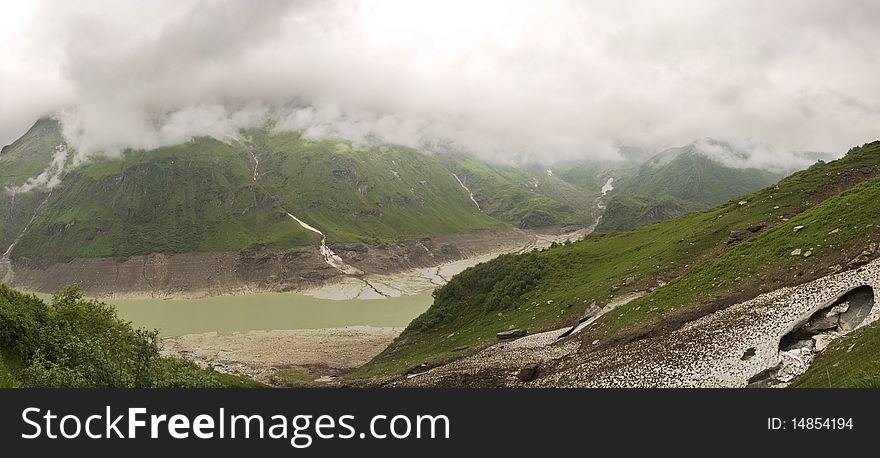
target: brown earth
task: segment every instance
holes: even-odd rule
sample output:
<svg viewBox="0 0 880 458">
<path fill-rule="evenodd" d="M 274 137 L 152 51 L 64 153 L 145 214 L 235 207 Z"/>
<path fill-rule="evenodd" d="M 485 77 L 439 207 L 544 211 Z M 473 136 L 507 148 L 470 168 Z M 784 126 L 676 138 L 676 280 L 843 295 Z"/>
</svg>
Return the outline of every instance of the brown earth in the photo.
<svg viewBox="0 0 880 458">
<path fill-rule="evenodd" d="M 154 254 L 124 258 L 45 258 L 35 259 L 23 258 L 13 259 L 11 263 L 13 274 L 7 283 L 12 287 L 27 291 L 51 293 L 69 284 L 77 283 L 86 294 L 99 297 L 199 297 L 234 294 L 304 290 L 341 280 L 346 276 L 325 263 L 316 246 L 296 251 L 281 252 L 267 251 L 172 254 Z M 508 229 L 439 236 L 419 240 L 371 245 L 330 243 L 330 247 L 349 264 L 369 274 L 391 274 L 421 267 L 430 267 L 496 251 L 505 247 L 526 245 L 541 235 L 562 233 L 562 228 L 539 231 Z"/>
</svg>

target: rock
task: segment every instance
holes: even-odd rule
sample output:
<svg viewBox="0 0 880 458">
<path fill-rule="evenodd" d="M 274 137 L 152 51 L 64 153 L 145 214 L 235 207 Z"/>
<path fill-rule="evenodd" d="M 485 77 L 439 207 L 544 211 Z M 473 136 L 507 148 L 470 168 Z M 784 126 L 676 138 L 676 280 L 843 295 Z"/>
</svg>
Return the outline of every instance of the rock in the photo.
<svg viewBox="0 0 880 458">
<path fill-rule="evenodd" d="M 870 257 L 871 253 L 867 251 L 862 251 L 859 255 L 855 257 L 847 263 L 847 267 L 852 268 L 860 267 L 869 263 L 870 261 Z"/>
<path fill-rule="evenodd" d="M 836 234 L 840 232 L 840 230 L 836 228 L 836 229 L 833 230 L 828 233 L 828 235 L 831 235 Z"/>
<path fill-rule="evenodd" d="M 847 310 L 842 312 L 839 317 L 839 329 L 842 331 L 851 331 L 857 327 L 866 320 L 874 306 L 873 291 L 867 290 L 855 290 L 847 294 L 847 301 L 848 305 Z"/>
<path fill-rule="evenodd" d="M 799 256 L 802 254 L 802 250 L 800 249 L 795 249 L 790 253 L 792 257 L 793 256 Z"/>
<path fill-rule="evenodd" d="M 753 388 L 760 388 L 767 387 L 775 380 L 772 376 L 774 372 L 775 372 L 781 368 L 781 363 L 774 366 L 764 370 L 753 376 L 748 379 L 748 387 Z M 758 384 L 762 384 L 758 386 L 752 386 Z"/>
<path fill-rule="evenodd" d="M 634 284 L 635 282 L 635 278 L 633 277 L 627 277 L 624 282 L 624 286 L 630 286 Z"/>
<path fill-rule="evenodd" d="M 587 320 L 601 313 L 602 308 L 598 306 L 593 302 L 584 312 L 578 322 L 582 322 Z"/>
<path fill-rule="evenodd" d="M 774 380 L 768 377 L 766 378 L 762 378 L 752 382 L 748 383 L 745 388 L 753 389 L 770 388 Z"/>
<path fill-rule="evenodd" d="M 735 230 L 734 231 L 730 231 L 729 236 L 732 242 L 733 241 L 737 241 L 742 240 L 745 234 L 743 231 Z"/>
<path fill-rule="evenodd" d="M 834 330 L 838 327 L 838 318 L 837 314 L 832 316 L 822 316 L 811 319 L 810 321 L 803 326 L 803 330 L 807 332 L 816 334 L 822 332 Z"/>
<path fill-rule="evenodd" d="M 765 227 L 767 227 L 763 224 L 756 224 L 748 227 L 747 229 L 749 232 L 756 233 L 763 229 Z"/>
<path fill-rule="evenodd" d="M 814 341 L 811 339 L 804 340 L 800 340 L 793 343 L 782 349 L 784 351 L 788 351 L 797 350 L 805 348 L 811 350 L 814 346 Z"/>
<path fill-rule="evenodd" d="M 744 200 L 738 202 L 738 205 L 742 206 L 747 204 L 748 202 Z"/>
<path fill-rule="evenodd" d="M 511 330 L 499 332 L 496 335 L 497 339 L 504 340 L 512 339 L 524 336 L 527 334 L 526 330 L 517 328 Z"/>
<path fill-rule="evenodd" d="M 809 250 L 803 253 L 803 257 L 810 257 L 812 255 L 812 251 Z"/>
<path fill-rule="evenodd" d="M 616 292 L 620 290 L 620 287 L 618 286 L 612 286 L 611 288 L 611 292 Z"/>
<path fill-rule="evenodd" d="M 794 232 L 798 232 L 802 230 L 806 226 L 800 225 L 798 226 L 796 226 L 793 228 Z"/>
<path fill-rule="evenodd" d="M 750 359 L 756 355 L 756 348 L 752 347 L 753 348 L 748 348 L 743 354 L 741 358 L 741 360 L 745 361 Z"/>
<path fill-rule="evenodd" d="M 537 362 L 534 364 L 530 365 L 523 368 L 518 372 L 517 377 L 521 382 L 529 382 L 533 380 L 538 377 L 540 366 Z"/>
<path fill-rule="evenodd" d="M 815 351 L 823 351 L 833 340 L 832 336 L 825 334 L 820 334 L 813 336 L 814 346 Z"/>
</svg>

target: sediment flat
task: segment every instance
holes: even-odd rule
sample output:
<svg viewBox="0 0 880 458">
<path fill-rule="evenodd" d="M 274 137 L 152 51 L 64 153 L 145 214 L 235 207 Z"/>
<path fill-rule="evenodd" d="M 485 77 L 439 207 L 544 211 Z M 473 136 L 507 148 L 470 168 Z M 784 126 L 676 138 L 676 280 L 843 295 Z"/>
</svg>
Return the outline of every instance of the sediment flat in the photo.
<svg viewBox="0 0 880 458">
<path fill-rule="evenodd" d="M 215 332 L 163 338 L 159 341 L 162 355 L 180 357 L 190 360 L 203 367 L 212 367 L 221 372 L 251 376 L 263 382 L 269 382 L 272 374 L 279 369 L 302 368 L 330 383 L 335 376 L 364 364 L 383 350 L 404 329 L 393 327 L 352 326 L 343 328 L 305 329 L 238 332 L 229 334 L 219 334 Z"/>
</svg>

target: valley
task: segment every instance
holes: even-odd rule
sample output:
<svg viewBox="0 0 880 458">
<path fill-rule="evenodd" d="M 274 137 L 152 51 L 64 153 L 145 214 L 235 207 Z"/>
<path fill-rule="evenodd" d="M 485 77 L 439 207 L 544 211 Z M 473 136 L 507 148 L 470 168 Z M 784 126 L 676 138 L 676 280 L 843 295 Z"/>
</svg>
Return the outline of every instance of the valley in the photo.
<svg viewBox="0 0 880 458">
<path fill-rule="evenodd" d="M 851 151 L 841 160 L 818 164 L 778 181 L 781 173 L 729 165 L 701 151 L 698 143 L 628 158 L 620 163 L 569 163 L 553 167 L 487 163 L 463 154 L 431 154 L 393 145 L 306 138 L 299 132 L 276 131 L 271 125 L 242 130 L 239 137 L 221 141 L 207 136 L 149 151 L 130 150 L 77 162 L 61 137 L 58 124 L 42 119 L 18 142 L 3 149 L 0 160 L 37 175 L 15 177 L 6 182 L 2 227 L 7 248 L 0 265 L 4 285 L 45 295 L 75 284 L 84 295 L 104 299 L 135 326 L 159 330 L 161 354 L 190 361 L 204 369 L 281 386 L 545 386 L 743 386 L 758 372 L 794 370 L 772 366 L 780 351 L 777 332 L 814 311 L 812 304 L 793 304 L 791 315 L 754 316 L 755 301 L 776 301 L 790 289 L 845 272 L 853 251 L 871 250 L 874 180 L 880 168 L 873 143 Z M 680 347 L 679 358 L 644 359 L 640 354 L 668 346 Z M 727 352 L 741 351 L 733 342 L 752 345 L 757 353 L 737 364 Z M 796 226 L 798 237 L 810 239 L 794 247 L 779 234 Z M 778 326 L 746 333 L 751 325 L 740 316 Z M 794 260 L 808 257 L 812 266 L 793 267 Z M 504 332 L 520 339 L 497 344 Z M 750 342 L 748 335 L 770 337 L 770 341 Z"/>
</svg>

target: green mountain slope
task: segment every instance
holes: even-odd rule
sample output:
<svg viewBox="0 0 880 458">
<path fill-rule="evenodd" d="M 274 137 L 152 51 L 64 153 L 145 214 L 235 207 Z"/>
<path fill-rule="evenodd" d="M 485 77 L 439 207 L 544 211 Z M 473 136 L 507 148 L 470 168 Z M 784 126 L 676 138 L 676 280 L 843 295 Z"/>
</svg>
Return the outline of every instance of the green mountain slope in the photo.
<svg viewBox="0 0 880 458">
<path fill-rule="evenodd" d="M 64 143 L 61 128 L 57 121 L 49 119 L 40 119 L 19 139 L 10 145 L 5 146 L 0 153 L 0 243 L 3 252 L 20 233 L 44 199 L 46 193 L 38 189 L 34 189 L 27 192 L 16 192 L 11 189 L 20 186 L 42 173 L 52 161 L 56 146 Z"/>
<path fill-rule="evenodd" d="M 515 326 L 533 332 L 575 323 L 590 303 L 604 304 L 628 292 L 650 289 L 654 292 L 617 309 L 578 335 L 583 342 L 610 345 L 675 328 L 686 321 L 781 286 L 797 284 L 828 274 L 860 252 L 879 233 L 875 225 L 880 217 L 880 141 L 853 149 L 842 159 L 801 171 L 766 189 L 736 199 L 718 207 L 625 232 L 593 235 L 586 240 L 536 253 L 502 257 L 467 270 L 436 292 L 433 306 L 415 321 L 381 354 L 358 372 L 358 376 L 393 373 L 414 365 L 441 360 L 494 341 L 495 333 Z M 789 255 L 795 248 L 812 251 L 811 258 Z M 798 224 L 806 227 L 799 232 L 792 230 Z"/>
<path fill-rule="evenodd" d="M 100 158 L 69 171 L 12 253 L 14 257 L 60 256 L 65 257 L 108 257 L 137 255 L 158 252 L 172 253 L 248 249 L 260 247 L 289 248 L 315 242 L 315 235 L 295 225 L 253 181 L 244 154 L 219 141 L 208 138 L 198 138 L 184 144 L 150 151 L 128 151 L 118 158 Z"/>
<path fill-rule="evenodd" d="M 688 212 L 706 209 L 722 203 L 734 197 L 755 191 L 779 180 L 782 174 L 751 168 L 736 168 L 727 166 L 699 152 L 693 144 L 684 147 L 671 149 L 656 155 L 633 170 L 620 171 L 615 182 L 615 189 L 610 193 L 606 211 L 597 229 L 605 232 L 626 230 L 681 215 Z"/>
<path fill-rule="evenodd" d="M 308 141 L 296 133 L 271 134 L 267 129 L 254 129 L 243 135 L 245 140 L 228 143 L 205 137 L 150 151 L 125 151 L 118 157 L 96 157 L 78 166 L 65 169 L 62 179 L 11 253 L 14 258 L 125 257 L 159 252 L 166 253 L 229 251 L 260 249 L 286 250 L 317 244 L 320 238 L 288 217 L 288 211 L 327 234 L 330 242 L 381 242 L 416 239 L 433 235 L 506 227 L 504 223 L 478 210 L 440 159 L 406 148 L 390 146 L 355 146 L 339 140 Z M 40 123 L 10 149 L 10 170 L 26 170 L 15 177 L 43 169 L 21 165 L 25 158 L 49 159 L 60 134 L 57 123 L 46 128 Z M 16 204 L 2 207 L 7 215 L 3 241 L 12 242 L 47 194 L 34 192 L 15 195 Z"/>
<path fill-rule="evenodd" d="M 294 132 L 270 134 L 262 129 L 247 132 L 248 148 L 259 160 L 259 179 L 265 189 L 278 198 L 288 210 L 328 234 L 330 240 L 346 242 L 381 242 L 419 238 L 442 233 L 456 233 L 504 227 L 503 223 L 479 211 L 448 169 L 434 156 L 423 154 L 409 148 L 389 145 L 375 146 L 353 145 L 349 142 L 333 140 L 309 140 Z"/>
<path fill-rule="evenodd" d="M 517 167 L 484 163 L 467 156 L 455 155 L 442 158 L 447 165 L 473 193 L 482 210 L 493 217 L 522 228 L 530 228 L 555 225 L 590 225 L 594 219 L 592 205 L 595 192 L 533 168 Z M 585 177 L 580 176 L 582 182 L 587 183 Z"/>
<path fill-rule="evenodd" d="M 64 143 L 61 127 L 57 121 L 45 118 L 39 120 L 20 138 L 11 144 L 4 147 L 0 151 L 0 188 L 5 188 L 11 186 L 18 186 L 26 182 L 30 178 L 35 177 L 41 173 L 52 160 L 55 146 Z"/>
</svg>

